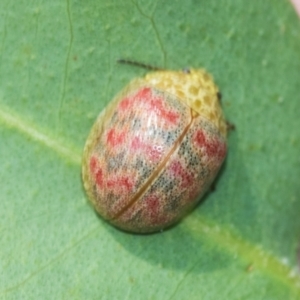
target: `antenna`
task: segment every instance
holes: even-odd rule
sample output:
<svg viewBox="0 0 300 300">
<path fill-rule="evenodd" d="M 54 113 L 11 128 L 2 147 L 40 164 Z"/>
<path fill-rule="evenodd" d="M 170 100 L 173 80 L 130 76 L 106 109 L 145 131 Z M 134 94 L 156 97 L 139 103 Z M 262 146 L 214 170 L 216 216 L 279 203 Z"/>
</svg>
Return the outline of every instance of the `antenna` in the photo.
<svg viewBox="0 0 300 300">
<path fill-rule="evenodd" d="M 153 71 L 161 71 L 165 69 L 160 68 L 147 64 L 146 64 L 139 62 L 131 60 L 125 59 L 120 59 L 116 61 L 121 64 L 126 64 L 142 68 L 147 69 Z"/>
</svg>

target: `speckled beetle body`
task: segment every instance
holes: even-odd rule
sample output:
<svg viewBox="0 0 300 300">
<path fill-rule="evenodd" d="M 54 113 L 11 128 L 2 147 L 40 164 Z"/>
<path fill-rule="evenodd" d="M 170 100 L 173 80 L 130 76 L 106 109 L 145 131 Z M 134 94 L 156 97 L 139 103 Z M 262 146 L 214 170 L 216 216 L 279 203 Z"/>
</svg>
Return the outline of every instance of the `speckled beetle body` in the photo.
<svg viewBox="0 0 300 300">
<path fill-rule="evenodd" d="M 226 155 L 226 125 L 218 99 L 218 90 L 209 74 L 202 70 L 193 70 L 186 71 L 158 71 L 147 74 L 144 78 L 133 80 L 107 107 L 99 116 L 91 131 L 85 146 L 83 161 L 83 182 L 89 197 L 98 213 L 115 226 L 127 231 L 143 233 L 159 231 L 177 222 L 196 205 L 197 201 L 206 191 L 216 176 Z"/>
</svg>

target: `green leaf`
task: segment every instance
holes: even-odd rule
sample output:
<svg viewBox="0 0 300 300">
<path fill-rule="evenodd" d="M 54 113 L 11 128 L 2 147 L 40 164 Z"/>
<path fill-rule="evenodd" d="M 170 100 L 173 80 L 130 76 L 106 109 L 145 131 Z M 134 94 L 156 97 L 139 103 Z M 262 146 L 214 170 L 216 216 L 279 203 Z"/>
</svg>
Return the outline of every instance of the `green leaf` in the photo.
<svg viewBox="0 0 300 300">
<path fill-rule="evenodd" d="M 2 0 L 0 4 L 0 162 L 0 299 L 7 299 L 280 299 L 300 299 L 300 277 L 297 265 L 297 251 L 300 235 L 300 160 L 299 156 L 300 140 L 300 104 L 299 97 L 300 75 L 300 23 L 289 2 L 276 0 L 256 1 L 227 0 L 213 1 L 190 0 L 182 1 L 128 1 L 60 0 L 16 1 Z M 204 67 L 212 73 L 222 92 L 225 115 L 237 128 L 229 135 L 229 155 L 216 183 L 216 191 L 207 195 L 196 209 L 177 226 L 162 233 L 144 236 L 128 234 L 117 230 L 98 217 L 89 204 L 81 183 L 81 155 L 86 137 L 97 115 L 118 91 L 133 78 L 144 75 L 146 70 L 115 64 L 118 58 L 126 58 L 172 69 Z"/>
</svg>

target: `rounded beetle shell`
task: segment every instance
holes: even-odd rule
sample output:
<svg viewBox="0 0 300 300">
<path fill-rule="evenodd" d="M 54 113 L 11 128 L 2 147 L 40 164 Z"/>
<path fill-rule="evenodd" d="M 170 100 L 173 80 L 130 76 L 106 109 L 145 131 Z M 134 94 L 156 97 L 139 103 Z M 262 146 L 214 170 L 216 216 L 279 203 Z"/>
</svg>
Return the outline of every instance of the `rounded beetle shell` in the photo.
<svg viewBox="0 0 300 300">
<path fill-rule="evenodd" d="M 216 176 L 226 155 L 226 125 L 218 98 L 218 90 L 210 75 L 203 70 L 191 70 L 187 71 L 159 71 L 147 74 L 144 78 L 135 79 L 122 91 L 114 99 L 98 117 L 89 135 L 84 149 L 82 173 L 84 186 L 91 201 L 97 212 L 105 219 L 122 230 L 140 233 L 147 233 L 159 231 L 177 222 L 196 205 L 200 198 L 207 190 Z"/>
</svg>

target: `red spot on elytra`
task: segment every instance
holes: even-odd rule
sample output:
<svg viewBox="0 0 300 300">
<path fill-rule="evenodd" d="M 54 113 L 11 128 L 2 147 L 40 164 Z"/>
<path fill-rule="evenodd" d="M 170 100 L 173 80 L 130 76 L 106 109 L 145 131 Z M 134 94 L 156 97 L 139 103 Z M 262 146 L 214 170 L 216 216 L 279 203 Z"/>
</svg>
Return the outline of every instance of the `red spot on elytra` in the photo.
<svg viewBox="0 0 300 300">
<path fill-rule="evenodd" d="M 131 146 L 132 150 L 136 151 L 137 150 L 142 149 L 146 146 L 145 145 L 138 136 L 136 136 L 132 139 L 131 144 Z"/>
<path fill-rule="evenodd" d="M 140 89 L 137 93 L 131 96 L 127 97 L 126 97 L 120 101 L 119 105 L 119 109 L 123 112 L 133 108 L 137 103 L 144 104 L 148 102 L 152 99 L 152 96 L 151 89 L 147 87 Z"/>
<path fill-rule="evenodd" d="M 118 177 L 110 179 L 107 180 L 107 187 L 110 188 L 116 188 L 118 189 L 124 187 L 127 192 L 132 190 L 132 189 L 134 185 L 132 181 L 131 181 L 129 177 L 123 176 L 122 177 Z"/>
<path fill-rule="evenodd" d="M 175 161 L 173 162 L 172 162 L 169 169 L 171 173 L 176 179 L 179 178 L 180 178 L 181 182 L 181 187 L 184 188 L 188 187 L 193 184 L 193 176 L 183 167 L 179 161 Z"/>
<path fill-rule="evenodd" d="M 170 111 L 171 112 L 165 112 L 163 113 L 163 117 L 169 121 L 170 123 L 175 124 L 176 124 L 179 117 L 179 114 L 178 114 L 174 112 Z"/>
<path fill-rule="evenodd" d="M 154 195 L 150 195 L 150 196 L 146 198 L 147 207 L 149 210 L 150 215 L 157 215 L 159 208 L 159 199 L 158 197 Z"/>
<path fill-rule="evenodd" d="M 141 89 L 136 93 L 135 98 L 141 98 L 145 100 L 146 101 L 150 99 L 151 99 L 152 95 L 151 88 L 147 87 L 145 87 Z"/>
<path fill-rule="evenodd" d="M 104 184 L 103 173 L 102 169 L 100 168 L 98 168 L 95 174 L 95 179 L 97 186 L 100 186 L 98 187 L 102 188 Z"/>
<path fill-rule="evenodd" d="M 207 151 L 208 155 L 212 156 L 216 156 L 220 159 L 223 159 L 226 155 L 226 144 L 218 141 L 217 140 L 213 140 L 207 144 Z"/>
<path fill-rule="evenodd" d="M 93 155 L 90 159 L 90 160 L 89 164 L 91 173 L 94 174 L 97 167 L 97 158 L 94 156 Z"/>
<path fill-rule="evenodd" d="M 133 98 L 129 97 L 127 97 L 123 99 L 119 104 L 119 108 L 123 111 L 125 111 L 132 107 Z"/>
<path fill-rule="evenodd" d="M 107 134 L 107 142 L 110 146 L 114 147 L 121 144 L 125 141 L 126 133 L 125 131 L 118 132 L 114 129 L 110 129 Z"/>
<path fill-rule="evenodd" d="M 206 138 L 202 130 L 198 130 L 200 131 L 197 131 L 194 137 L 195 143 L 196 141 L 197 146 L 201 147 L 205 145 L 206 143 Z"/>
<path fill-rule="evenodd" d="M 160 209 L 161 205 L 159 197 L 155 195 L 150 195 L 145 199 L 146 207 L 146 212 L 152 224 L 161 224 L 165 222 L 166 218 L 160 215 Z"/>
<path fill-rule="evenodd" d="M 107 176 L 105 176 L 105 172 L 103 172 L 103 169 L 99 167 L 97 159 L 95 156 L 91 156 L 89 164 L 90 166 L 90 171 L 98 188 L 101 188 L 106 187 L 116 191 L 122 189 L 127 191 L 125 192 L 128 192 L 132 190 L 134 186 L 134 183 L 132 179 L 128 176 L 121 176 L 117 177 L 115 176 L 111 176 L 111 178 L 107 178 Z"/>
<path fill-rule="evenodd" d="M 142 141 L 140 137 L 136 136 L 132 139 L 131 144 L 131 150 L 135 151 L 139 150 L 143 152 L 147 157 L 153 161 L 156 161 L 160 159 L 163 153 L 163 147 L 156 145 L 148 144 Z"/>
<path fill-rule="evenodd" d="M 214 138 L 209 140 L 203 131 L 204 130 L 198 130 L 195 135 L 194 138 L 196 145 L 200 147 L 204 147 L 206 152 L 208 156 L 216 157 L 219 159 L 223 159 L 226 155 L 227 148 L 226 147 L 226 143 L 225 143 Z"/>
<path fill-rule="evenodd" d="M 178 119 L 179 119 L 179 114 L 173 111 L 165 109 L 164 105 L 163 104 L 163 99 L 159 97 L 157 97 L 152 99 L 150 105 L 153 110 L 158 113 L 158 115 L 164 119 L 168 122 L 174 124 L 176 124 Z"/>
<path fill-rule="evenodd" d="M 164 107 L 164 102 L 163 98 L 153 95 L 151 88 L 145 87 L 137 91 L 137 93 L 130 97 L 126 97 L 120 101 L 119 107 L 121 111 L 126 111 L 134 107 L 134 105 L 144 105 L 145 107 L 149 106 L 149 109 L 155 113 L 168 122 L 175 125 L 180 117 L 178 113 Z"/>
<path fill-rule="evenodd" d="M 93 176 L 97 186 L 101 188 L 103 187 L 104 182 L 103 177 L 103 173 L 102 169 L 98 166 L 98 162 L 96 157 L 94 156 L 93 155 L 90 159 L 89 165 L 90 167 L 90 171 Z"/>
</svg>

